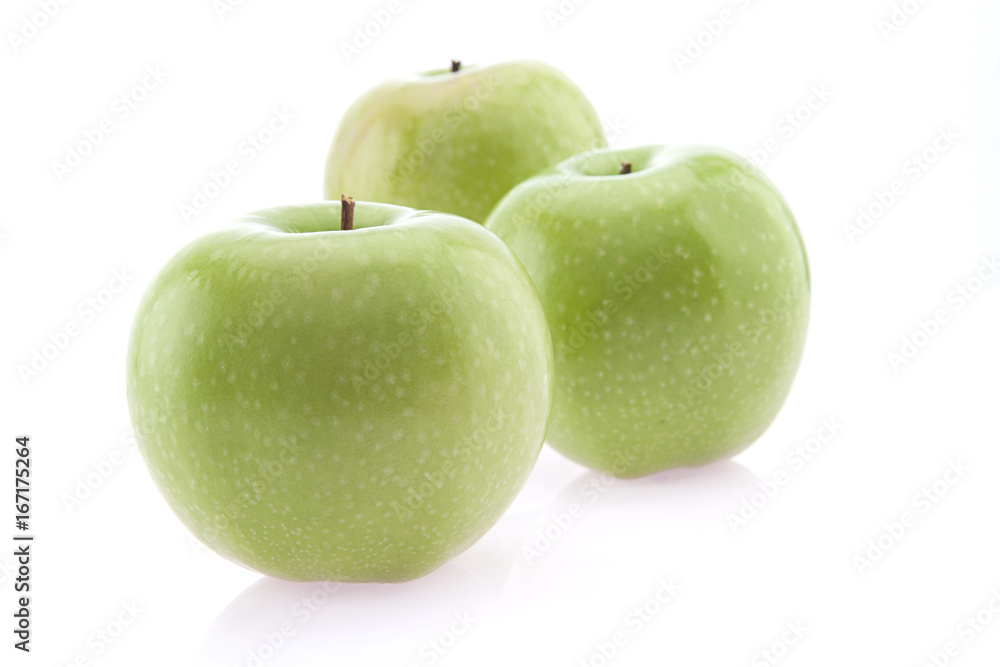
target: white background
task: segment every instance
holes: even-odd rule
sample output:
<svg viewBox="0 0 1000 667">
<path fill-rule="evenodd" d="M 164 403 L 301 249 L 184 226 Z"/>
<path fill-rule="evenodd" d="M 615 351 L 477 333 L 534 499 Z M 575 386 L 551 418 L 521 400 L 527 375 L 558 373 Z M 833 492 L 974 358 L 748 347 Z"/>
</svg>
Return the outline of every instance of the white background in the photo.
<svg viewBox="0 0 1000 667">
<path fill-rule="evenodd" d="M 995 666 L 1000 655 L 1000 450 L 997 436 L 1000 280 L 995 278 L 960 305 L 957 293 L 1000 247 L 997 218 L 998 25 L 996 4 L 971 0 L 905 2 L 914 14 L 887 36 L 878 27 L 894 11 L 891 0 L 655 2 L 589 0 L 556 24 L 546 13 L 559 2 L 403 0 L 390 23 L 348 62 L 341 48 L 389 1 L 325 2 L 247 0 L 222 15 L 213 0 L 67 2 L 35 33 L 24 27 L 44 2 L 7 0 L 2 11 L 2 176 L 0 264 L 4 354 L 0 432 L 9 476 L 15 434 L 33 436 L 33 653 L 12 650 L 12 547 L 1 547 L 3 665 L 44 665 L 257 665 L 361 665 L 923 665 L 954 640 L 953 657 L 938 656 L 938 665 Z M 746 153 L 775 139 L 763 168 L 784 193 L 799 220 L 813 269 L 813 311 L 806 353 L 791 396 L 771 430 L 736 460 L 611 485 L 546 448 L 527 487 L 499 524 L 469 551 L 427 578 L 400 586 L 343 586 L 334 591 L 262 578 L 196 545 L 156 492 L 131 441 L 124 392 L 124 352 L 133 313 L 145 286 L 177 248 L 245 211 L 320 199 L 325 152 L 340 115 L 358 94 L 391 75 L 446 66 L 450 58 L 481 63 L 521 57 L 545 59 L 572 76 L 617 133 L 612 145 L 712 143 Z M 230 159 L 241 159 L 241 171 L 201 214 L 185 222 L 179 210 Z M 107 117 L 114 128 L 81 164 L 60 179 L 52 166 Z M 35 378 L 23 379 L 18 369 L 71 323 L 80 329 Z M 295 119 L 249 162 L 240 144 L 265 128 L 275 109 L 286 109 Z M 844 231 L 897 178 L 906 190 L 858 237 Z M 950 127 L 958 138 L 915 180 L 905 164 Z M 725 8 L 732 20 L 683 68 L 674 59 Z M 940 309 L 947 318 L 905 363 L 894 366 L 890 358 Z M 149 66 L 166 74 L 123 119 L 116 99 L 142 84 Z M 9 545 L 14 503 L 4 498 L 0 536 Z M 788 478 L 770 497 L 755 495 L 778 471 Z M 808 463 L 795 463 L 796 449 L 821 436 Z M 797 109 L 804 120 L 792 134 L 778 124 Z M 556 522 L 573 501 L 584 509 L 569 525 Z M 104 293 L 118 270 L 129 277 L 119 294 Z M 681 589 L 665 604 L 655 597 L 670 580 Z M 101 312 L 88 315 L 86 300 L 109 297 Z M 819 86 L 829 98 L 800 110 Z M 886 533 L 909 512 L 912 525 Z M 746 525 L 730 523 L 743 506 Z M 67 497 L 90 494 L 68 508 Z M 10 35 L 33 35 L 15 46 Z M 116 634 L 109 646 L 96 633 Z"/>
</svg>

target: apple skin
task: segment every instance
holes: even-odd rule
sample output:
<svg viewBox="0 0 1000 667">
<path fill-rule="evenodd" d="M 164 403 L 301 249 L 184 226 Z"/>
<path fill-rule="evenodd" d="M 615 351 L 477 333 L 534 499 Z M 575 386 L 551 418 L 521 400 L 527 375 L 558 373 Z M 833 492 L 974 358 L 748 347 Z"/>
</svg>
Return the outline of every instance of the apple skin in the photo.
<svg viewBox="0 0 1000 667">
<path fill-rule="evenodd" d="M 576 156 L 514 188 L 496 208 L 485 225 L 513 248 L 533 279 L 550 323 L 556 362 L 556 389 L 547 442 L 566 456 L 592 468 L 623 477 L 638 477 L 674 467 L 699 465 L 736 454 L 756 440 L 772 422 L 790 391 L 804 348 L 809 315 L 810 279 L 805 250 L 792 212 L 771 182 L 746 159 L 716 148 L 647 146 L 617 150 L 600 150 Z M 632 174 L 620 174 L 622 161 L 632 164 Z"/>
<path fill-rule="evenodd" d="M 544 63 L 526 60 L 487 65 L 463 65 L 457 73 L 445 70 L 424 73 L 387 81 L 365 93 L 346 111 L 331 144 L 326 165 L 324 190 L 326 199 L 338 199 L 343 192 L 364 199 L 424 209 L 446 211 L 481 223 L 504 194 L 523 180 L 579 152 L 607 146 L 600 118 L 580 89 L 560 71 Z"/>
<path fill-rule="evenodd" d="M 420 577 L 467 548 L 496 522 L 526 480 L 542 445 L 551 402 L 552 352 L 546 320 L 529 277 L 506 246 L 480 225 L 454 216 L 362 202 L 356 205 L 353 231 L 340 231 L 340 201 L 252 212 L 233 228 L 203 236 L 180 251 L 151 284 L 138 308 L 127 354 L 127 392 L 132 421 L 149 472 L 171 507 L 198 539 L 227 558 L 270 576 L 297 581 L 392 582 Z"/>
</svg>

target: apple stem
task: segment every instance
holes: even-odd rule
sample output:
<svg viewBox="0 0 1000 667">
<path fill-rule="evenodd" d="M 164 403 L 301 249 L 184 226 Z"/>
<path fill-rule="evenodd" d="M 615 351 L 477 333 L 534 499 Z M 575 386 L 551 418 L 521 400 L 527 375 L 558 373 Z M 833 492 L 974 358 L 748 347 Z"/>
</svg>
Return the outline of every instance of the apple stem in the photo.
<svg viewBox="0 0 1000 667">
<path fill-rule="evenodd" d="M 342 194 L 341 199 L 341 231 L 353 230 L 353 223 L 355 203 L 353 199 Z"/>
<path fill-rule="evenodd" d="M 458 72 L 461 66 L 461 61 L 459 60 L 451 60 L 451 72 Z"/>
<path fill-rule="evenodd" d="M 632 163 L 623 161 L 621 164 L 620 174 L 623 175 L 631 173 L 632 169 Z"/>
</svg>

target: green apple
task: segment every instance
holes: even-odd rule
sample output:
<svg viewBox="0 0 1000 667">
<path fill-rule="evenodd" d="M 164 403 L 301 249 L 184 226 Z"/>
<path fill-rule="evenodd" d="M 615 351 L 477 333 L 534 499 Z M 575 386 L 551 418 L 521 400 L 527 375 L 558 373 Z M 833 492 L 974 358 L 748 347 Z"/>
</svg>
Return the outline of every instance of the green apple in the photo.
<svg viewBox="0 0 1000 667">
<path fill-rule="evenodd" d="M 789 392 L 803 351 L 809 312 L 810 280 L 805 250 L 792 213 L 774 186 L 748 160 L 715 148 L 647 146 L 620 150 L 599 150 L 576 156 L 518 186 L 496 207 L 486 224 L 513 248 L 534 281 L 547 316 L 555 350 L 556 388 L 547 441 L 567 456 L 590 467 L 624 477 L 641 476 L 673 467 L 699 465 L 737 453 L 757 439 L 774 419 Z"/>
<path fill-rule="evenodd" d="M 453 213 L 482 223 L 495 204 L 517 183 L 581 151 L 607 146 L 601 122 L 587 98 L 569 78 L 551 66 L 536 61 L 514 61 L 500 64 L 463 66 L 454 61 L 451 69 L 433 71 L 387 81 L 364 94 L 348 109 L 335 134 L 326 163 L 325 196 L 332 200 L 347 191 L 362 199 Z"/>
<path fill-rule="evenodd" d="M 128 349 L 127 390 L 131 416 L 149 473 L 174 511 L 198 538 L 220 554 L 257 571 L 287 580 L 400 581 L 424 575 L 468 547 L 496 522 L 528 476 L 542 444 L 551 403 L 552 351 L 545 317 L 529 277 L 507 246 L 480 225 L 452 215 L 360 202 L 352 219 L 353 203 L 327 202 L 260 211 L 246 216 L 236 226 L 200 238 L 181 250 L 153 281 L 139 306 Z"/>
</svg>

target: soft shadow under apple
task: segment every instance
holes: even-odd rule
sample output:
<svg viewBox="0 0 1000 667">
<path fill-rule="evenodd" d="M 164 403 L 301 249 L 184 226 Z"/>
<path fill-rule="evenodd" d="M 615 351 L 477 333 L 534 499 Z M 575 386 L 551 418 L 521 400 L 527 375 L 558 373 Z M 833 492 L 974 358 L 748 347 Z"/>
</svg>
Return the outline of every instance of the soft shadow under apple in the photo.
<svg viewBox="0 0 1000 667">
<path fill-rule="evenodd" d="M 534 599 L 571 594 L 595 581 L 608 581 L 632 575 L 648 577 L 650 572 L 693 571 L 707 567 L 718 553 L 728 549 L 734 536 L 726 523 L 726 514 L 735 510 L 743 498 L 756 491 L 758 478 L 743 466 L 728 459 L 699 467 L 675 469 L 636 479 L 618 479 L 590 470 L 571 481 L 525 532 L 506 587 L 506 596 L 515 601 L 528 597 Z M 611 580 L 602 575 L 613 572 Z"/>
<path fill-rule="evenodd" d="M 414 581 L 392 584 L 293 583 L 267 577 L 261 578 L 238 595 L 218 616 L 207 633 L 202 649 L 210 658 L 229 664 L 294 664 L 301 659 L 314 660 L 321 655 L 330 664 L 360 654 L 369 660 L 379 657 L 378 664 L 409 664 L 420 659 L 418 653 L 428 640 L 450 632 L 463 633 L 495 612 L 501 602 L 498 589 L 455 563 L 449 563 L 432 573 Z"/>
</svg>

